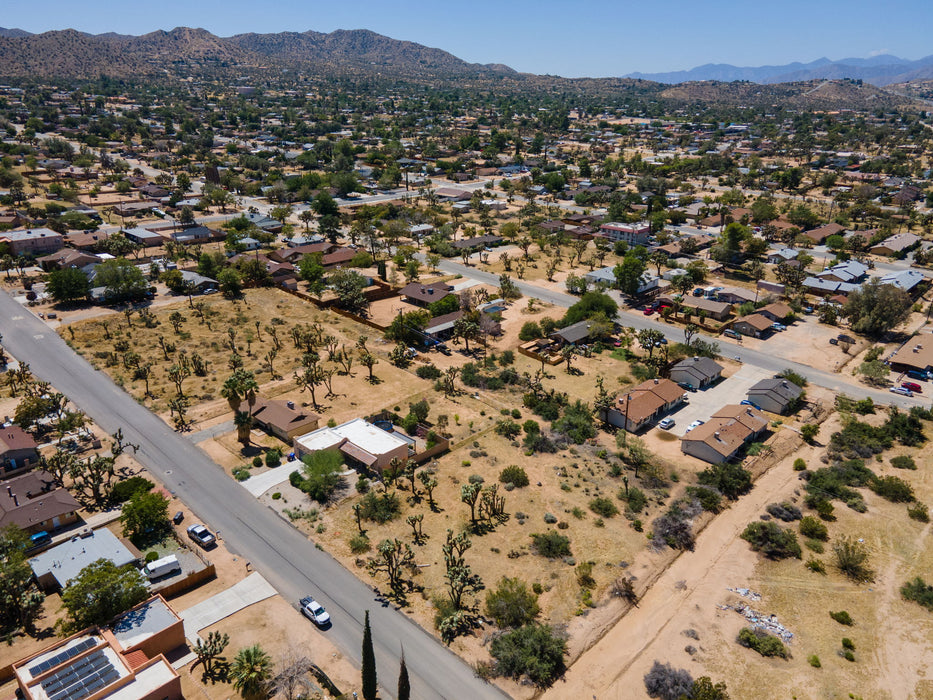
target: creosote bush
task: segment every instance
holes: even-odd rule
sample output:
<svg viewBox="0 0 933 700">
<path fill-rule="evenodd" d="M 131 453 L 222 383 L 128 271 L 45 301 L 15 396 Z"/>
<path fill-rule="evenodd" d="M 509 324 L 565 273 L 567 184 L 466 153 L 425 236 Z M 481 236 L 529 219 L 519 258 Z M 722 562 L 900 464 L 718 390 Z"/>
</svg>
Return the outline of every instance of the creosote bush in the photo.
<svg viewBox="0 0 933 700">
<path fill-rule="evenodd" d="M 755 651 L 761 655 L 767 657 L 777 657 L 785 659 L 789 658 L 790 654 L 789 650 L 780 639 L 759 628 L 754 629 L 746 627 L 740 631 L 737 640 L 739 644 Z"/>
<path fill-rule="evenodd" d="M 774 522 L 755 521 L 749 524 L 740 536 L 750 543 L 753 549 L 772 559 L 783 559 L 789 557 L 801 558 L 801 549 L 795 534 L 791 530 L 782 528 Z"/>
</svg>

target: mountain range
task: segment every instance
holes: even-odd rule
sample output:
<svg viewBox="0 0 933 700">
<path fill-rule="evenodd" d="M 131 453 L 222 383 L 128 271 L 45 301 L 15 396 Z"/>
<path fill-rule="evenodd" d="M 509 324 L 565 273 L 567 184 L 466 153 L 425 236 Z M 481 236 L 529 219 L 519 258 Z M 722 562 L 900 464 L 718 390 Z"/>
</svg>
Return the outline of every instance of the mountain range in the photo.
<svg viewBox="0 0 933 700">
<path fill-rule="evenodd" d="M 836 61 L 824 57 L 808 63 L 796 62 L 778 66 L 739 67 L 728 64 L 706 64 L 689 70 L 661 73 L 631 73 L 625 77 L 670 84 L 697 81 L 747 81 L 763 84 L 781 83 L 823 79 L 833 80 L 846 79 L 860 80 L 879 86 L 933 78 L 933 55 L 913 61 L 885 54 L 866 58 L 848 58 Z"/>
<path fill-rule="evenodd" d="M 101 74 L 117 77 L 162 73 L 171 68 L 188 69 L 193 66 L 220 68 L 305 67 L 317 69 L 327 66 L 372 73 L 384 70 L 398 76 L 417 76 L 507 74 L 515 72 L 505 66 L 467 63 L 445 51 L 410 42 L 392 39 L 367 30 L 337 31 L 327 34 L 312 31 L 269 34 L 242 34 L 229 37 L 219 37 L 203 29 L 181 27 L 168 31 L 159 30 L 138 37 L 111 33 L 94 35 L 71 29 L 34 34 L 18 29 L 0 28 L 0 75 L 8 77 L 46 76 L 53 77 L 94 78 Z"/>
</svg>

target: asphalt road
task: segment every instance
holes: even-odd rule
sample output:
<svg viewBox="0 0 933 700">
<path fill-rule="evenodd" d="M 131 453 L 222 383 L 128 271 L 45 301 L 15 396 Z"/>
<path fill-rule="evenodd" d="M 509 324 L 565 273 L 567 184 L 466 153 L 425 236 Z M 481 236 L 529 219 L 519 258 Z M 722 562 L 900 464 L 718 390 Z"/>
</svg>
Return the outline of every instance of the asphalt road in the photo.
<svg viewBox="0 0 933 700">
<path fill-rule="evenodd" d="M 506 698 L 501 691 L 477 678 L 466 664 L 404 615 L 377 601 L 373 590 L 272 511 L 259 503 L 191 442 L 173 430 L 71 350 L 57 334 L 5 292 L 0 292 L 0 329 L 6 349 L 19 361 L 28 363 L 34 375 L 45 380 L 72 399 L 98 425 L 111 434 L 121 427 L 128 441 L 140 445 L 136 458 L 194 511 L 203 522 L 220 533 L 226 546 L 262 573 L 283 597 L 293 602 L 311 592 L 330 611 L 334 625 L 325 633 L 348 658 L 359 665 L 364 611 L 369 608 L 382 697 L 394 698 L 399 659 L 404 648 L 415 698 Z"/>
</svg>

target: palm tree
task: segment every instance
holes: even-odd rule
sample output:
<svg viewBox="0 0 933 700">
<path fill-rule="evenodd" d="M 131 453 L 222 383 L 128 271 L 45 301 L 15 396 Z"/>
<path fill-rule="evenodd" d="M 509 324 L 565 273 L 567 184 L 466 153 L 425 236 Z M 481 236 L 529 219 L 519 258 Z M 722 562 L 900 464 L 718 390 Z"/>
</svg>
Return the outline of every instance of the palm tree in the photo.
<svg viewBox="0 0 933 700">
<path fill-rule="evenodd" d="M 253 421 L 253 417 L 250 411 L 237 411 L 234 416 L 234 421 L 237 431 L 237 438 L 245 447 L 249 445 L 250 441 L 250 437 Z"/>
<path fill-rule="evenodd" d="M 252 646 L 241 649 L 235 657 L 230 670 L 230 677 L 233 681 L 234 686 L 245 700 L 256 700 L 269 696 L 269 682 L 272 675 L 273 666 L 270 656 L 257 644 Z"/>
</svg>

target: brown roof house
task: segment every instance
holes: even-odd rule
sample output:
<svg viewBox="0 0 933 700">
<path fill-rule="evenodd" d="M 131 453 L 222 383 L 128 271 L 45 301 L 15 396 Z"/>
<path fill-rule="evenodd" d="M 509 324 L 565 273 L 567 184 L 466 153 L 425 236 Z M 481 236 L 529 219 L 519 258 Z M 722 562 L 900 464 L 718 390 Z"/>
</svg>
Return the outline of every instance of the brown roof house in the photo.
<svg viewBox="0 0 933 700">
<path fill-rule="evenodd" d="M 768 419 L 759 411 L 747 405 L 726 405 L 706 422 L 684 435 L 681 439 L 682 452 L 712 464 L 716 464 L 728 461 L 734 458 L 744 446 L 758 438 L 768 428 Z"/>
<path fill-rule="evenodd" d="M 51 645 L 40 652 L 15 663 L 12 668 L 18 687 L 17 695 L 27 700 L 182 700 L 181 679 L 164 655 L 185 645 L 184 623 L 163 598 L 157 595 L 134 607 L 117 618 L 107 627 L 91 627 Z"/>
<path fill-rule="evenodd" d="M 624 428 L 630 432 L 637 432 L 650 423 L 682 404 L 686 398 L 682 388 L 669 379 L 653 379 L 636 386 L 628 393 L 618 397 L 606 413 L 604 420 L 611 425 Z"/>
<path fill-rule="evenodd" d="M 737 319 L 732 325 L 733 330 L 744 335 L 758 338 L 770 331 L 773 321 L 769 318 L 759 313 L 755 313 Z"/>
<path fill-rule="evenodd" d="M 399 293 L 406 302 L 421 307 L 425 307 L 434 302 L 442 300 L 453 292 L 453 287 L 445 282 L 436 282 L 428 284 L 412 282 L 401 289 Z"/>
<path fill-rule="evenodd" d="M 0 477 L 6 477 L 20 473 L 35 466 L 39 462 L 38 445 L 28 433 L 18 426 L 12 425 L 0 427 Z"/>
<path fill-rule="evenodd" d="M 833 222 L 820 227 L 803 232 L 803 235 L 810 239 L 814 245 L 820 245 L 829 237 L 833 235 L 843 235 L 846 230 L 844 226 Z"/>
<path fill-rule="evenodd" d="M 30 534 L 45 531 L 51 531 L 78 521 L 77 511 L 81 508 L 76 500 L 66 489 L 59 487 L 54 478 L 48 471 L 38 470 L 0 482 L 0 530 L 13 525 Z"/>
<path fill-rule="evenodd" d="M 290 444 L 294 438 L 317 429 L 320 421 L 321 416 L 315 412 L 299 407 L 292 401 L 268 400 L 260 397 L 256 399 L 251 410 L 255 425 Z"/>
<path fill-rule="evenodd" d="M 895 256 L 908 250 L 920 244 L 922 239 L 915 234 L 907 232 L 901 232 L 890 237 L 878 244 L 869 248 L 869 252 L 875 255 Z"/>
<path fill-rule="evenodd" d="M 790 306 L 782 302 L 773 302 L 757 310 L 757 315 L 762 315 L 770 319 L 774 322 L 782 322 L 794 311 Z"/>
<path fill-rule="evenodd" d="M 922 372 L 930 372 L 933 368 L 933 336 L 917 335 L 910 339 L 895 352 L 889 359 L 889 364 L 892 370 L 900 372 L 914 370 Z"/>
</svg>

